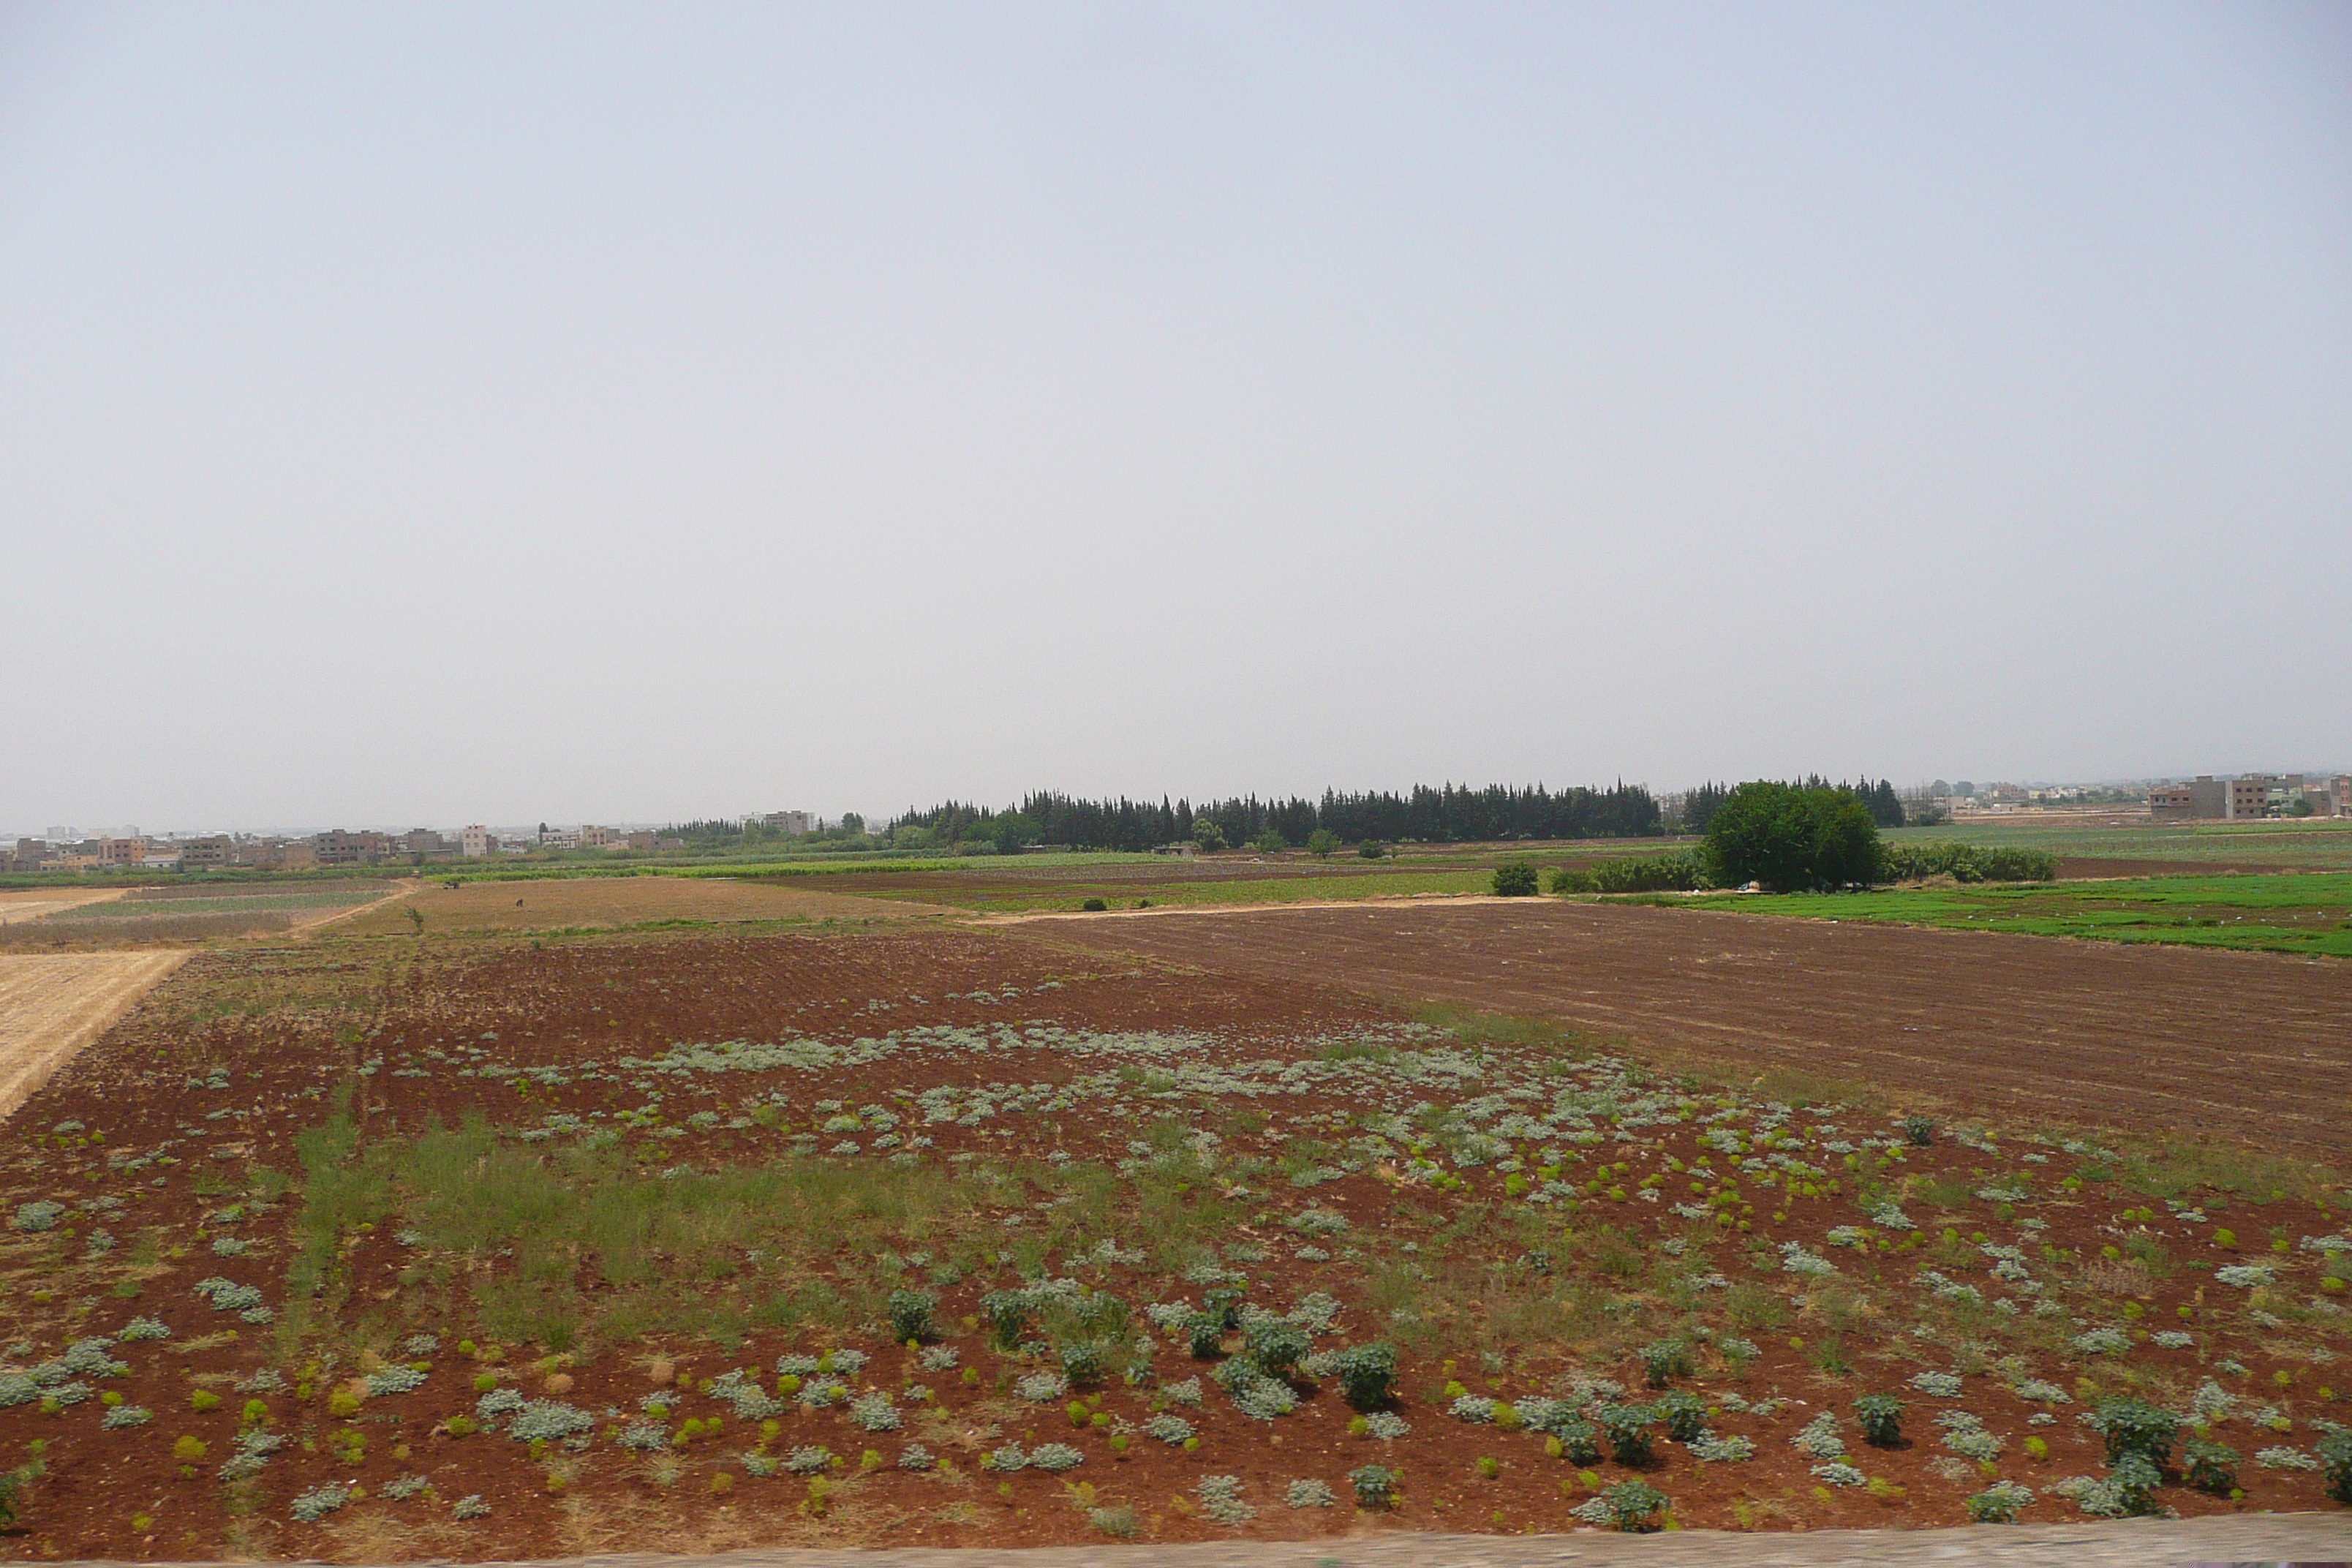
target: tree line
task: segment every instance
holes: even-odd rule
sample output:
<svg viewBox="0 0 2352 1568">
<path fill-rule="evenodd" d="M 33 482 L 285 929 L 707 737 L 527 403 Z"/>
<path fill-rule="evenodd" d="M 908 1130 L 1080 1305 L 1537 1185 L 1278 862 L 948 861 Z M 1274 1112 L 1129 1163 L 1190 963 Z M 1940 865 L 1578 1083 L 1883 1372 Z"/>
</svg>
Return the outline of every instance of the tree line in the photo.
<svg viewBox="0 0 2352 1568">
<path fill-rule="evenodd" d="M 1194 804 L 1188 799 L 1084 798 L 1055 791 L 1031 792 L 1014 805 L 999 808 L 950 799 L 929 807 L 911 806 L 872 830 L 855 814 L 804 840 L 854 848 L 942 849 L 956 847 L 1008 853 L 1041 844 L 1090 850 L 1148 851 L 1176 843 L 1297 847 L 1318 844 L 1363 845 L 1577 840 L 1660 837 L 1672 829 L 1703 835 L 1735 791 L 1728 785 L 1709 783 L 1685 794 L 1671 819 L 1647 787 L 1621 781 L 1610 786 L 1416 785 L 1408 791 L 1326 792 L 1318 798 L 1247 795 Z M 1832 792 L 1857 804 L 1877 826 L 1902 826 L 1905 808 L 1889 780 L 1832 786 L 1818 773 L 1788 789 Z M 695 845 L 744 844 L 786 837 L 757 820 L 684 823 L 665 830 Z"/>
<path fill-rule="evenodd" d="M 1802 791 L 1832 790 L 1852 797 L 1860 804 L 1878 828 L 1893 828 L 1906 826 L 1906 808 L 1890 780 L 1871 781 L 1865 776 L 1858 783 L 1831 784 L 1822 774 L 1813 773 L 1786 787 Z M 1733 792 L 1730 785 L 1710 782 L 1685 793 L 1682 799 L 1676 826 L 1683 831 L 1705 835 L 1717 814 Z"/>
<path fill-rule="evenodd" d="M 928 808 L 911 808 L 893 820 L 889 829 L 918 828 L 940 844 L 992 839 L 1004 850 L 1041 843 L 1081 848 L 1139 851 L 1206 837 L 1205 823 L 1223 843 L 1304 845 L 1319 831 L 1344 844 L 1412 842 L 1437 843 L 1654 837 L 1665 831 L 1659 805 L 1645 786 L 1619 783 L 1608 788 L 1491 785 L 1416 785 L 1408 793 L 1326 791 L 1320 799 L 1246 795 L 1193 805 L 1188 800 L 1085 799 L 1052 791 L 1027 794 L 1016 807 L 1000 813 L 954 800 Z"/>
</svg>

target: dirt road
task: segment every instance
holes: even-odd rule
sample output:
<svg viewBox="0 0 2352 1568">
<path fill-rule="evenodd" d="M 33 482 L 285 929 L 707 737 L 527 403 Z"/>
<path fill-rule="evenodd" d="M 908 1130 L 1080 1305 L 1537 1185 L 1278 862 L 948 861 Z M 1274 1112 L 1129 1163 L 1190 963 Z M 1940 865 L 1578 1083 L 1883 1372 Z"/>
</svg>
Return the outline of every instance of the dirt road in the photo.
<svg viewBox="0 0 2352 1568">
<path fill-rule="evenodd" d="M 184 951 L 0 956 L 0 1120 L 13 1113 L 57 1068 L 121 1016 L 146 991 L 170 974 L 189 954 Z"/>
<path fill-rule="evenodd" d="M 1165 1546 L 1110 1543 L 1087 1547 L 1029 1549 L 756 1549 L 709 1555 L 613 1554 L 513 1563 L 510 1568 L 1862 1568 L 1934 1564 L 1937 1568 L 2147 1568 L 2149 1564 L 2335 1563 L 2352 1560 L 2352 1510 L 2324 1514 L 2252 1514 L 2190 1520 L 2126 1520 L 1909 1531 L 1823 1531 L 1744 1533 L 1691 1531 L 1640 1535 L 1592 1532 L 1570 1535 L 1490 1536 L 1383 1531 L 1291 1542 L 1245 1541 Z M 59 1568 L 100 1568 L 96 1563 L 62 1563 Z"/>
<path fill-rule="evenodd" d="M 2189 1134 L 2217 1134 L 2340 1161 L 2351 1155 L 2352 963 L 1661 909 L 1529 900 L 1236 911 L 1216 917 L 1031 921 L 1021 934 L 1242 975 L 1317 980 L 1362 992 L 1548 1017 L 1611 1037 L 1744 1064 L 1789 1066 L 1981 1110 Z"/>
</svg>

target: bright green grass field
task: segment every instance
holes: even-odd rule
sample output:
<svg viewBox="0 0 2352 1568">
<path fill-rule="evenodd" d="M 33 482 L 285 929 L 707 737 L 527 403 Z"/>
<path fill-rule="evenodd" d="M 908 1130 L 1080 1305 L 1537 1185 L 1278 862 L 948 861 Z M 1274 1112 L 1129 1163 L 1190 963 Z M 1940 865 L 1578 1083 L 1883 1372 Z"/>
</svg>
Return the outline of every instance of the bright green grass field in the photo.
<svg viewBox="0 0 2352 1568">
<path fill-rule="evenodd" d="M 2321 821 L 2234 824 L 2173 825 L 2126 827 L 1964 822 L 1889 831 L 1883 835 L 1891 844 L 1958 840 L 1979 846 L 2041 849 L 2064 857 L 2278 866 L 2352 870 L 2352 818 Z"/>
<path fill-rule="evenodd" d="M 2126 942 L 2157 942 L 2352 957 L 2352 873 L 2165 878 L 2058 884 L 1975 886 L 1818 895 L 1749 896 L 1725 895 L 1696 900 L 1643 900 L 1685 907 Z"/>
</svg>

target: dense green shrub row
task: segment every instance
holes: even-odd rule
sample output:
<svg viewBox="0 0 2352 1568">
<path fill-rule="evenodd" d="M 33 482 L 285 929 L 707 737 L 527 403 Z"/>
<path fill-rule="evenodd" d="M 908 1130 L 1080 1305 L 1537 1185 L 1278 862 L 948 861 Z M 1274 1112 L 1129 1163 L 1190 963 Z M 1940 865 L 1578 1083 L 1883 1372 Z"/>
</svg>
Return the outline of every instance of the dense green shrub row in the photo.
<svg viewBox="0 0 2352 1568">
<path fill-rule="evenodd" d="M 1652 857 L 1610 858 L 1586 869 L 1560 868 L 1550 876 L 1550 890 L 1556 893 L 1615 893 L 1693 890 L 1707 885 L 1698 856 L 1688 852 Z"/>
<path fill-rule="evenodd" d="M 1950 841 L 1918 844 L 1886 845 L 1882 847 L 1884 879 L 1892 881 L 1917 880 L 1948 874 L 1962 883 L 2044 881 L 2056 879 L 2059 858 L 2046 851 L 2018 847 L 1988 847 Z"/>
</svg>

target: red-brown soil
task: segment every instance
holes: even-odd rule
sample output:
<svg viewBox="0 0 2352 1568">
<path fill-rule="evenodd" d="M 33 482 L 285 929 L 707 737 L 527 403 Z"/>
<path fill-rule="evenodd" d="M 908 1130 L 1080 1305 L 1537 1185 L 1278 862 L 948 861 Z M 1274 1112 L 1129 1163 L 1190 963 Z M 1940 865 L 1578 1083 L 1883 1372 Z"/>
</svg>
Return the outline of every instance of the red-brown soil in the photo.
<svg viewBox="0 0 2352 1568">
<path fill-rule="evenodd" d="M 1382 996 L 1433 1000 L 1554 1019 L 1632 1042 L 1696 1051 L 1727 1061 L 1794 1068 L 1898 1092 L 1924 1093 L 2000 1115 L 2235 1139 L 2342 1160 L 2352 1140 L 2352 965 L 2331 961 L 1663 909 L 1530 900 L 1523 904 L 1400 904 L 1108 921 L 1043 919 L 1018 929 L 1072 947 L 1130 952 L 1232 976 L 1317 981 Z"/>
<path fill-rule="evenodd" d="M 1838 1192 L 1714 1180 L 1691 1117 L 1728 1100 L 1690 1099 L 1682 1121 L 1629 1121 L 1622 1137 L 1564 1157 L 1580 1197 L 1538 1211 L 1494 1169 L 1364 1168 L 1298 1191 L 1272 1173 L 1223 1195 L 1266 1206 L 1234 1230 L 1266 1256 L 1247 1265 L 1253 1300 L 1284 1307 L 1318 1289 L 1342 1301 L 1335 1345 L 1408 1333 L 1401 1386 L 1412 1433 L 1391 1446 L 1353 1436 L 1328 1379 L 1278 1423 L 1247 1420 L 1210 1384 L 1194 1453 L 1072 1426 L 1060 1403 L 1021 1404 L 1003 1390 L 1032 1363 L 996 1356 L 963 1321 L 1011 1272 L 982 1270 L 940 1289 L 940 1320 L 979 1384 L 920 1371 L 876 1325 L 837 1333 L 750 1322 L 740 1343 L 661 1335 L 587 1342 L 562 1364 L 533 1366 L 546 1346 L 458 1351 L 479 1330 L 467 1291 L 503 1268 L 496 1251 L 464 1258 L 455 1289 L 410 1281 L 396 1222 L 343 1237 L 347 1316 L 302 1345 L 190 1303 L 193 1281 L 217 1274 L 284 1303 L 299 1193 L 240 1229 L 209 1216 L 250 1188 L 252 1166 L 297 1170 L 294 1137 L 326 1116 L 325 1089 L 351 1084 L 366 1138 L 390 1138 L 477 1110 L 509 1126 L 613 1103 L 613 1089 L 475 1076 L 352 1075 L 365 1051 L 483 1050 L 510 1068 L 661 1052 L 677 1042 L 849 1037 L 933 1025 L 1198 1032 L 1192 1061 L 1228 1069 L 1397 1021 L 1386 1006 L 1324 984 L 1313 913 L 1299 927 L 1204 918 L 1045 928 L 1062 941 L 1202 941 L 1213 976 L 990 931 L 511 945 L 487 957 L 402 943 L 348 946 L 368 1016 L 326 1007 L 255 1018 L 182 1001 L 270 955 L 205 953 L 59 1075 L 11 1122 L 0 1213 L 44 1194 L 121 1200 L 35 1236 L 0 1233 L 0 1320 L 44 1357 L 141 1313 L 163 1317 L 173 1338 L 115 1346 L 131 1373 L 93 1383 L 155 1413 L 150 1426 L 102 1432 L 100 1405 L 0 1407 L 0 1463 L 46 1447 L 26 1531 L 0 1543 L 14 1557 L 518 1557 L 615 1549 L 701 1550 L 766 1543 L 1027 1545 L 1099 1542 L 1066 1483 L 1087 1482 L 1155 1541 L 1232 1539 L 1185 1499 L 1204 1474 L 1238 1475 L 1258 1515 L 1242 1535 L 1337 1538 L 1370 1528 L 1566 1531 L 1589 1489 L 1536 1436 L 1450 1420 L 1441 1385 L 1522 1399 L 1581 1371 L 1642 1386 L 1622 1337 L 1506 1345 L 1502 1363 L 1482 1367 L 1485 1325 L 1552 1268 L 1591 1277 L 1602 1313 L 1715 1313 L 1727 1293 L 1667 1309 L 1642 1270 L 1666 1242 L 1702 1250 L 1770 1310 L 1744 1374 L 1706 1360 L 1692 1385 L 1790 1402 L 1769 1418 L 1723 1413 L 1715 1426 L 1756 1440 L 1752 1462 L 1706 1466 L 1669 1443 L 1644 1472 L 1693 1527 L 1953 1524 L 1983 1478 L 1937 1447 L 1933 1401 L 1909 1392 L 1906 1447 L 1853 1451 L 1881 1489 L 1821 1488 L 1789 1439 L 1822 1405 L 1895 1387 L 1943 1352 L 1918 1350 L 1894 1314 L 1929 1319 L 1918 1264 L 1984 1275 L 1976 1240 L 2012 1237 L 2011 1209 L 1969 1194 L 1996 1174 L 2032 1181 L 2033 1265 L 2094 1314 L 2196 1325 L 2197 1349 L 2134 1348 L 2133 1374 L 2193 1388 L 2224 1348 L 2245 1363 L 2231 1386 L 2295 1411 L 2342 1410 L 2313 1344 L 2328 1327 L 2259 1332 L 2242 1314 L 2247 1298 L 2187 1271 L 2098 1270 L 2102 1246 L 2154 1238 L 2207 1268 L 2242 1257 L 2184 1221 L 2117 1212 L 2141 1201 L 2102 1174 L 2053 1186 L 2076 1162 L 2053 1146 L 1864 1145 L 1914 1184 L 1917 1232 L 1834 1257 L 1863 1297 L 1843 1328 L 1772 1254 L 1858 1218 Z M 866 1434 L 835 1410 L 789 1409 L 772 1450 L 821 1443 L 849 1458 L 831 1508 L 810 1511 L 803 1481 L 743 1473 L 753 1422 L 674 1449 L 683 1478 L 665 1487 L 602 1430 L 566 1489 L 551 1490 L 550 1461 L 502 1435 L 449 1436 L 486 1369 L 593 1411 L 635 1409 L 656 1360 L 692 1379 L 845 1343 L 873 1354 L 860 1384 L 936 1389 L 899 1434 Z M 795 1121 L 630 1143 L 640 1159 L 712 1168 L 786 1159 L 815 1096 L 858 1100 L 1013 1077 L 1065 1081 L 1104 1064 L 1037 1051 L 963 1058 L 944 1051 L 786 1075 Z M 1388 921 L 1437 919 L 1418 939 L 1507 977 L 1558 942 L 1549 910 L 1372 910 L 1340 975 L 1411 945 Z M 1139 1121 L 1086 1112 L 929 1126 L 934 1152 L 1108 1166 L 1129 1152 Z M 2001 1470 L 2035 1485 L 2098 1468 L 2098 1440 L 2062 1405 L 2056 1425 L 2027 1426 L 2037 1406 L 1972 1373 L 1966 1406 L 2011 1440 Z M 234 1516 L 215 1472 L 238 1426 L 232 1381 L 274 1366 L 295 1384 L 309 1359 L 340 1343 L 342 1369 L 265 1397 L 288 1443 L 258 1481 L 258 1512 Z M 326 1409 L 356 1342 L 419 1330 L 442 1338 L 423 1389 L 373 1398 L 349 1421 Z M 1324 1089 L 1170 1109 L 1261 1155 L 1352 1102 Z M 2317 1259 L 2266 1242 L 2343 1224 L 2323 1205 L 2238 1199 L 2229 1218 L 2299 1296 L 2319 1289 Z M 2317 1477 L 2248 1467 L 2242 1503 L 2168 1487 L 2163 1500 L 2186 1513 L 2324 1507 Z M 1350 1218 L 1362 1258 L 1303 1258 L 1282 1217 L 1310 1204 Z M 1060 1441 L 1087 1456 L 1067 1475 L 981 1473 L 976 1457 L 995 1443 Z M 1417 1329 L 1377 1316 L 1366 1298 L 1386 1270 L 1431 1269 Z M 1404 1469 L 1403 1504 L 1380 1516 L 1347 1507 L 1346 1470 L 1373 1461 Z M 1134 1304 L 1199 1293 L 1153 1261 L 1092 1277 Z M 811 1279 L 870 1278 L 869 1239 L 812 1237 Z M 1783 1147 L 1821 1150 L 1826 1117 L 1885 1140 L 1885 1119 L 1827 1106 L 1800 1112 Z M 372 1496 L 313 1525 L 289 1517 L 296 1493 L 358 1479 Z M 1649 1174 L 1688 1203 L 1707 1173 L 1719 1221 L 1627 1196 Z M 1707 967 L 1750 926 L 1653 910 L 1608 910 L 1714 932 Z M 887 1461 L 918 1437 L 969 1479 L 903 1474 Z M 767 1083 L 670 1083 L 672 1125 L 696 1102 Z M 2046 1367 L 2084 1399 L 2114 1384 L 2108 1363 Z M 1141 1422 L 1150 1381 L 1098 1394 L 1103 1414 Z M 1829 966 L 1828 1006 L 1895 1005 Z M 1795 986 L 1768 956 L 1733 962 L 1763 996 Z M 1286 1509 L 1288 1480 L 1325 1479 L 1339 1507 Z M 1026 1203 L 971 1216 L 999 1237 L 1038 1223 Z M 93 1263 L 74 1233 L 104 1220 L 124 1246 Z M 1160 1351 L 1157 1382 L 1209 1371 L 1177 1346 Z M 409 1472 L 430 1478 L 436 1496 L 389 1500 L 384 1485 Z M 1844 1335 L 1853 1373 L 1814 1364 L 1822 1335 Z M 679 1289 L 717 1296 L 746 1290 L 733 1275 L 679 1279 Z M 478 1492 L 492 1511 L 460 1529 L 446 1504 Z M 172 1458 L 183 1435 L 210 1445 L 190 1476 Z M 221 1233 L 251 1239 L 249 1253 L 222 1258 L 206 1243 Z M 338 1429 L 366 1436 L 363 1458 L 331 1452 Z M 2020 1457 L 2030 1431 L 2049 1442 L 2046 1461 Z M 2068 1518 L 2072 1505 L 2046 1498 L 2034 1519 Z M 191 1390 L 210 1386 L 224 1403 L 194 1412 Z M 1637 972 L 1591 982 L 1641 993 Z M 680 1416 L 721 1408 L 682 1393 Z M 226 1090 L 186 1081 L 226 1068 Z M 1531 1013 L 1525 996 L 1473 998 Z M 1603 1486 L 1634 1473 L 1599 1464 Z"/>
</svg>

